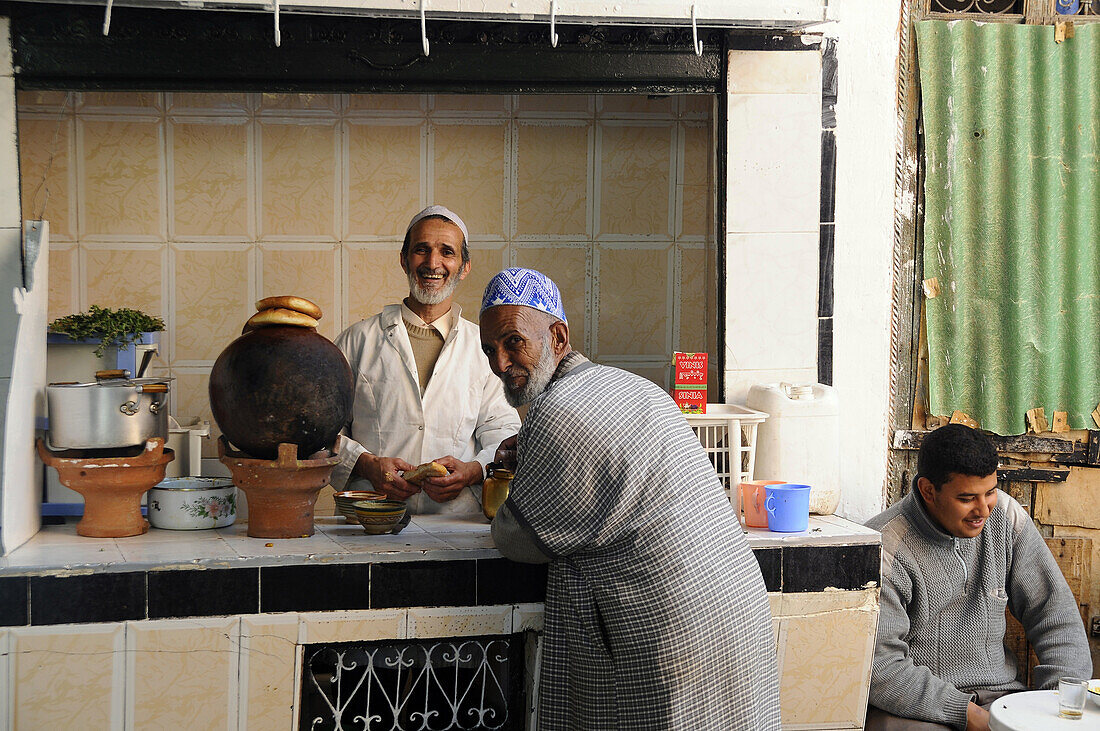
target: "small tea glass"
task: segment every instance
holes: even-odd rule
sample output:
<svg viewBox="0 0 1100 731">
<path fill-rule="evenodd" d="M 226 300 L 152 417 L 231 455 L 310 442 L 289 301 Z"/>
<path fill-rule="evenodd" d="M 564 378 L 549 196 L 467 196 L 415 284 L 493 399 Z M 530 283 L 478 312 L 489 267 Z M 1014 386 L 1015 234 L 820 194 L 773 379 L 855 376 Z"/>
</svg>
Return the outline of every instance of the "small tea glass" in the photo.
<svg viewBox="0 0 1100 731">
<path fill-rule="evenodd" d="M 1059 717 L 1074 720 L 1078 720 L 1082 718 L 1087 695 L 1088 680 L 1074 677 L 1061 677 L 1058 683 Z"/>
</svg>

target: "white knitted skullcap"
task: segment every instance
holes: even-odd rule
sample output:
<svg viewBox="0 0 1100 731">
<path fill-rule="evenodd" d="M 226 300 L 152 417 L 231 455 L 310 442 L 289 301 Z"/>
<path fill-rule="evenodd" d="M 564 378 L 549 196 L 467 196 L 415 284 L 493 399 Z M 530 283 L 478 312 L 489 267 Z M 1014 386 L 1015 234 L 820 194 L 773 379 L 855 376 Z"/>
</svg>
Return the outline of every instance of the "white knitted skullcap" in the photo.
<svg viewBox="0 0 1100 731">
<path fill-rule="evenodd" d="M 418 213 L 412 218 L 407 227 L 406 234 L 421 220 L 430 216 L 442 216 L 455 225 L 460 229 L 463 235 L 464 241 L 468 243 L 469 237 L 467 227 L 460 217 L 452 211 L 445 207 L 440 205 L 431 205 Z"/>
</svg>

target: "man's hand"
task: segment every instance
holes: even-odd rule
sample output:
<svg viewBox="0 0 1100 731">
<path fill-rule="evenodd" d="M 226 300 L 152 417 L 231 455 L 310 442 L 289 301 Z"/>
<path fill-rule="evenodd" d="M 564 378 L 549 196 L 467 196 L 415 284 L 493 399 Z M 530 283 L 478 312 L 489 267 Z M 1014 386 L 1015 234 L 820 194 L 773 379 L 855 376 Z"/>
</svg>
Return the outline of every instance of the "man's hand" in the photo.
<svg viewBox="0 0 1100 731">
<path fill-rule="evenodd" d="M 494 462 L 501 464 L 504 468 L 514 472 L 517 465 L 517 454 L 516 450 L 517 440 L 517 436 L 513 435 L 500 443 L 494 456 Z"/>
<path fill-rule="evenodd" d="M 967 720 L 966 731 L 990 731 L 990 713 L 985 709 L 970 701 L 967 708 Z"/>
<path fill-rule="evenodd" d="M 455 499 L 466 486 L 479 483 L 483 480 L 482 465 L 478 461 L 466 462 L 457 459 L 452 456 L 446 456 L 432 460 L 448 468 L 449 474 L 445 476 L 428 478 L 421 483 L 422 490 L 433 500 L 442 503 Z"/>
<path fill-rule="evenodd" d="M 377 491 L 393 499 L 405 500 L 420 491 L 419 487 L 405 481 L 400 473 L 405 471 L 414 469 L 414 466 L 399 458 L 380 457 L 367 453 L 362 453 L 359 458 L 353 471 L 355 475 L 368 479 Z"/>
</svg>

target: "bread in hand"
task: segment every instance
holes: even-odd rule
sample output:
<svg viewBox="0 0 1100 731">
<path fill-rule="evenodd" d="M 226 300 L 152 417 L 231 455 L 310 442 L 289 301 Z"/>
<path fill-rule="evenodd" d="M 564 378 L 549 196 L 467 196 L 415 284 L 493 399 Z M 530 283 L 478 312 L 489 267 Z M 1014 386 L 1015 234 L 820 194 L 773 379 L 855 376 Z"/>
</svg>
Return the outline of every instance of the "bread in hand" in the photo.
<svg viewBox="0 0 1100 731">
<path fill-rule="evenodd" d="M 412 470 L 408 471 L 403 474 L 403 479 L 407 482 L 414 484 L 419 484 L 424 480 L 431 477 L 441 477 L 448 474 L 447 468 L 437 462 L 431 462 L 422 464 Z"/>
<path fill-rule="evenodd" d="M 322 318 L 322 311 L 320 307 L 308 299 L 296 296 L 274 296 L 259 300 L 256 304 L 256 310 L 261 311 L 271 309 L 287 309 L 301 313 L 318 320 Z"/>
</svg>

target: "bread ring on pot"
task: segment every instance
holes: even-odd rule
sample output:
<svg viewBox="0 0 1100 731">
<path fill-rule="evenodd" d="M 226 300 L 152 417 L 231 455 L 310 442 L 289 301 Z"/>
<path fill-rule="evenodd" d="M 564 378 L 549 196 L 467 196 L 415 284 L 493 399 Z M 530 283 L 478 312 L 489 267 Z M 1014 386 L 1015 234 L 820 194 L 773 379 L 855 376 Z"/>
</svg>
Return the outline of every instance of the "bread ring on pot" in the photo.
<svg viewBox="0 0 1100 731">
<path fill-rule="evenodd" d="M 413 470 L 408 471 L 403 474 L 403 479 L 407 482 L 414 484 L 418 484 L 424 480 L 431 477 L 441 477 L 447 475 L 448 471 L 446 467 L 434 461 L 427 463 L 421 464 Z"/>
<path fill-rule="evenodd" d="M 245 324 L 244 328 L 245 332 L 255 328 L 273 326 L 293 326 L 315 328 L 319 325 L 317 320 L 310 316 L 294 310 L 279 308 L 265 309 L 252 316 Z"/>
<path fill-rule="evenodd" d="M 308 299 L 296 296 L 274 296 L 259 300 L 256 304 L 256 309 L 260 311 L 271 309 L 286 309 L 301 313 L 317 320 L 322 319 L 322 311 L 320 307 Z"/>
</svg>

